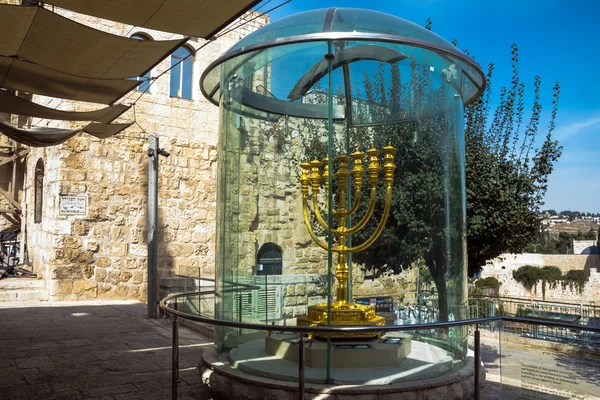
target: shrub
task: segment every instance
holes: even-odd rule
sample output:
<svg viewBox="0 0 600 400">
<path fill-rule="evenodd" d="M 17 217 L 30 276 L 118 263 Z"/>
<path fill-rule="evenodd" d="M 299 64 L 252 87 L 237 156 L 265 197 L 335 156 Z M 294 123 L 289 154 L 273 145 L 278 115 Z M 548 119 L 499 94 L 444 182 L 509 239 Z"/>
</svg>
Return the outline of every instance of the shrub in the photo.
<svg viewBox="0 0 600 400">
<path fill-rule="evenodd" d="M 526 265 L 519 268 L 515 271 L 513 271 L 513 278 L 518 282 L 522 284 L 526 289 L 530 290 L 535 287 L 540 279 L 540 268 L 534 266 Z"/>
<path fill-rule="evenodd" d="M 587 274 L 585 270 L 569 270 L 564 276 L 562 282 L 562 286 L 564 289 L 567 285 L 572 291 L 575 286 L 577 289 L 579 294 L 582 294 L 584 289 L 585 285 L 589 279 L 589 275 Z"/>
<path fill-rule="evenodd" d="M 552 266 L 546 266 L 540 269 L 539 278 L 542 282 L 542 295 L 545 300 L 546 285 L 549 284 L 552 289 L 556 287 L 557 283 L 563 279 L 562 271 L 558 267 Z"/>
<path fill-rule="evenodd" d="M 486 289 L 490 288 L 493 289 L 497 289 L 500 287 L 501 283 L 494 277 L 486 277 L 488 278 L 483 278 L 476 281 L 475 284 L 476 288 L 481 289 Z"/>
</svg>

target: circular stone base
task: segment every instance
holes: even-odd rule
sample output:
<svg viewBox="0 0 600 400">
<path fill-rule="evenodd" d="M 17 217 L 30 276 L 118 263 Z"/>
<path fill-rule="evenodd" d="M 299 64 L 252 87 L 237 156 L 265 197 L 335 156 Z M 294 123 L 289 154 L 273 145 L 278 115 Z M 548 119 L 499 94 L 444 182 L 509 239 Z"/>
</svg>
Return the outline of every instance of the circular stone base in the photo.
<svg viewBox="0 0 600 400">
<path fill-rule="evenodd" d="M 305 368 L 305 394 L 307 399 L 322 399 L 403 400 L 430 399 L 461 400 L 471 398 L 474 392 L 474 367 L 472 351 L 468 354 L 465 364 L 460 368 L 451 369 L 452 361 L 446 352 L 433 345 L 414 341 L 412 354 L 395 368 L 331 368 L 331 377 L 337 385 L 322 384 L 326 376 L 325 368 Z M 265 399 L 290 400 L 298 398 L 298 364 L 264 353 L 264 340 L 248 342 L 227 354 L 222 354 L 217 358 L 212 350 L 203 354 L 200 366 L 203 380 L 218 398 L 227 399 L 244 400 Z M 485 373 L 482 366 L 480 383 L 485 381 Z"/>
</svg>

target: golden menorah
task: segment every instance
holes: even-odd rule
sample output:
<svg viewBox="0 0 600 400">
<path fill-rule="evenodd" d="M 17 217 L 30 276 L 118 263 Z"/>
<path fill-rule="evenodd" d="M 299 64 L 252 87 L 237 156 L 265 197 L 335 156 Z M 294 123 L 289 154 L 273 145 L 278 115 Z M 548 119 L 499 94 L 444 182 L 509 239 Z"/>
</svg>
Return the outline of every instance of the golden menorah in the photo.
<svg viewBox="0 0 600 400">
<path fill-rule="evenodd" d="M 385 318 L 377 315 L 373 306 L 356 304 L 347 301 L 348 274 L 347 254 L 363 251 L 372 245 L 380 235 L 387 221 L 391 207 L 393 176 L 395 169 L 394 156 L 396 149 L 389 145 L 383 148 L 383 168 L 379 158 L 380 151 L 374 148 L 367 151 L 369 162 L 367 170 L 371 186 L 370 201 L 367 211 L 355 226 L 347 226 L 347 217 L 354 215 L 358 211 L 361 201 L 361 194 L 365 170 L 363 166 L 364 153 L 357 151 L 348 156 L 344 154 L 337 157 L 339 167 L 335 174 L 338 183 L 337 206 L 331 210 L 332 215 L 337 221 L 337 227 L 330 230 L 336 238 L 336 243 L 330 250 L 338 255 L 334 273 L 338 283 L 335 302 L 329 308 L 327 302 L 308 307 L 308 315 L 297 319 L 298 325 L 303 326 L 336 325 L 361 326 L 385 326 Z M 320 211 L 319 193 L 325 194 L 325 208 L 329 210 L 329 161 L 326 157 L 323 161 L 315 160 L 301 164 L 302 172 L 300 179 L 304 220 L 312 240 L 323 249 L 328 250 L 330 246 L 315 234 L 311 222 L 309 203 L 309 187 L 312 192 L 312 209 L 316 222 L 328 233 L 330 228 Z M 376 229 L 364 243 L 353 247 L 348 247 L 348 236 L 363 229 L 372 217 L 376 204 L 377 187 L 379 182 L 379 176 L 382 169 L 384 173 L 386 195 L 383 214 Z M 355 195 L 351 208 L 347 208 L 346 192 L 351 174 L 354 180 Z M 377 337 L 376 333 L 342 333 L 331 336 L 333 337 Z M 352 171 L 348 170 L 350 158 L 354 161 Z"/>
</svg>

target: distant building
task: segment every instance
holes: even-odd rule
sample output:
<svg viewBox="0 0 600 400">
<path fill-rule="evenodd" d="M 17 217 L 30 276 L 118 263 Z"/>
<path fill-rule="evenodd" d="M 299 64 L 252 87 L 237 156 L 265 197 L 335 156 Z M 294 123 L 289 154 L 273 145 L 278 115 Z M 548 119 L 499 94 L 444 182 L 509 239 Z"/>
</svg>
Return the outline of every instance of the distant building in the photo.
<svg viewBox="0 0 600 400">
<path fill-rule="evenodd" d="M 596 254 L 600 254 L 600 250 L 597 245 L 597 239 L 595 240 L 573 240 L 573 254 L 589 255 Z"/>
</svg>

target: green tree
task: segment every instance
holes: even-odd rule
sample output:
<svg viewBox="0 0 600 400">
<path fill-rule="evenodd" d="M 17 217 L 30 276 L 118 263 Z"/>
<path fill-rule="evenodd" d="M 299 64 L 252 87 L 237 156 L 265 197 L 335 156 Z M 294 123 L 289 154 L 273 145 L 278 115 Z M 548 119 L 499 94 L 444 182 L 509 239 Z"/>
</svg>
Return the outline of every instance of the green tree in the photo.
<svg viewBox="0 0 600 400">
<path fill-rule="evenodd" d="M 429 67 L 411 61 L 409 74 L 402 75 L 398 63 L 390 65 L 380 64 L 376 73 L 365 73 L 363 78 L 364 104 L 357 105 L 357 119 L 362 119 L 361 111 L 370 118 L 369 128 L 352 128 L 350 146 L 370 144 L 379 149 L 391 142 L 400 152 L 395 161 L 398 167 L 394 177 L 391 212 L 386 225 L 377 241 L 368 250 L 354 254 L 354 260 L 379 273 L 389 270 L 397 272 L 423 263 L 428 269 L 437 288 L 440 320 L 448 320 L 449 311 L 447 299 L 460 295 L 462 288 L 449 285 L 448 272 L 450 266 L 462 264 L 462 243 L 459 239 L 464 229 L 462 217 L 463 195 L 460 180 L 463 174 L 460 147 L 449 138 L 448 126 L 462 116 L 457 112 L 446 112 L 448 96 L 445 85 L 433 86 L 432 81 L 439 78 Z M 472 275 L 488 261 L 506 251 L 520 252 L 540 229 L 539 211 L 549 175 L 562 150 L 552 138 L 558 104 L 559 84 L 555 85 L 551 122 L 540 149 L 535 149 L 541 112 L 540 95 L 541 79 L 535 78 L 533 111 L 528 123 L 524 122 L 524 106 L 525 86 L 518 78 L 518 49 L 513 45 L 513 85 L 500 90 L 500 102 L 490 118 L 493 64 L 489 68 L 487 89 L 481 98 L 465 110 L 467 165 L 467 247 L 469 271 Z M 384 191 L 379 189 L 374 214 L 365 229 L 353 234 L 353 243 L 363 243 L 374 230 L 383 213 Z M 363 185 L 362 199 L 370 199 L 369 185 Z M 403 119 L 403 115 L 422 115 L 429 116 L 413 120 Z M 363 201 L 358 216 L 365 212 L 369 201 Z M 311 149 L 322 160 L 322 149 Z"/>
<path fill-rule="evenodd" d="M 492 115 L 491 107 L 493 64 L 489 65 L 487 89 L 481 98 L 465 110 L 466 131 L 467 223 L 467 255 L 470 275 L 479 271 L 486 261 L 506 252 L 521 252 L 539 231 L 541 223 L 539 213 L 548 178 L 561 153 L 561 148 L 552 136 L 557 113 L 560 85 L 556 83 L 553 89 L 554 99 L 550 122 L 540 148 L 536 149 L 542 106 L 540 102 L 541 79 L 536 76 L 533 89 L 534 97 L 530 119 L 525 123 L 524 111 L 525 84 L 520 81 L 518 71 L 518 47 L 513 45 L 513 78 L 511 87 L 500 89 L 500 100 Z M 442 225 L 445 204 L 443 194 L 444 173 L 442 160 L 453 156 L 443 155 L 431 146 L 446 121 L 439 117 L 400 126 L 388 126 L 375 129 L 375 142 L 380 145 L 390 139 L 402 152 L 402 158 L 398 162 L 393 211 L 380 239 L 367 251 L 357 254 L 356 259 L 366 264 L 368 268 L 402 270 L 421 258 L 430 271 L 440 298 L 440 319 L 447 319 L 448 309 L 441 299 L 448 294 L 447 275 L 448 262 L 444 259 L 446 243 L 444 237 L 459 233 L 444 231 L 449 228 Z M 401 100 L 407 90 L 393 79 L 400 74 L 392 68 L 392 78 L 387 92 L 383 74 L 379 74 L 375 82 L 365 81 L 368 100 L 392 107 Z M 430 104 L 435 95 L 428 88 L 426 79 L 411 82 L 411 89 L 424 98 L 423 104 Z M 421 142 L 413 140 L 413 132 L 429 137 Z M 452 193 L 457 202 L 461 194 Z"/>
<path fill-rule="evenodd" d="M 467 218 L 468 222 L 467 245 L 469 272 L 471 274 L 480 270 L 487 260 L 494 258 L 504 252 L 520 253 L 530 244 L 541 229 L 540 208 L 547 186 L 548 178 L 563 149 L 552 136 L 558 108 L 560 86 L 556 82 L 553 88 L 553 104 L 549 126 L 539 149 L 535 149 L 539 128 L 542 106 L 540 101 L 541 87 L 541 77 L 535 77 L 533 90 L 534 98 L 529 120 L 525 123 L 524 118 L 525 84 L 520 81 L 518 67 L 518 46 L 512 44 L 512 83 L 510 87 L 501 87 L 500 100 L 493 113 L 490 112 L 494 65 L 490 64 L 488 71 L 488 85 L 485 93 L 479 100 L 467 108 L 465 114 L 466 123 L 467 199 Z"/>
</svg>

